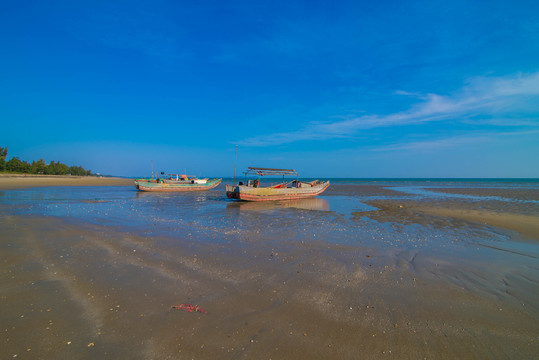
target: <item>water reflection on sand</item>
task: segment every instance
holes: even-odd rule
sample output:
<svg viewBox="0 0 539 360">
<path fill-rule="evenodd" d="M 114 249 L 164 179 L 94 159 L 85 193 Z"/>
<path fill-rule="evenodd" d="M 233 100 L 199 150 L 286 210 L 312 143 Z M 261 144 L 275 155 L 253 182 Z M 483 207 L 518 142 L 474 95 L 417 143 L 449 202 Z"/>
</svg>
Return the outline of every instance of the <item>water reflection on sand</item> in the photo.
<svg viewBox="0 0 539 360">
<path fill-rule="evenodd" d="M 257 202 L 237 201 L 229 202 L 226 208 L 231 209 L 237 208 L 243 211 L 263 211 L 286 208 L 292 208 L 306 210 L 330 211 L 330 204 L 326 199 L 318 198 L 308 198 L 304 199 L 300 199 L 283 201 L 267 201 Z"/>
</svg>

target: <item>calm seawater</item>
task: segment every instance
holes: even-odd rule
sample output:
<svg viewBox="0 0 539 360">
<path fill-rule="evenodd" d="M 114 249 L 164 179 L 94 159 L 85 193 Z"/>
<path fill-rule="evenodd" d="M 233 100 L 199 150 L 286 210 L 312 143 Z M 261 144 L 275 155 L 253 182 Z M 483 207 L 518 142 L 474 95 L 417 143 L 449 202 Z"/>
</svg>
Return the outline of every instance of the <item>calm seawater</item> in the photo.
<svg viewBox="0 0 539 360">
<path fill-rule="evenodd" d="M 356 243 L 406 247 L 425 246 L 436 247 L 459 243 L 503 240 L 503 236 L 488 229 L 471 237 L 467 229 L 447 227 L 443 229 L 425 225 L 381 223 L 357 214 L 377 209 L 364 202 L 380 199 L 407 199 L 420 200 L 438 198 L 465 198 L 471 201 L 494 200 L 502 203 L 532 203 L 533 207 L 539 201 L 507 198 L 501 197 L 434 193 L 428 188 L 482 188 L 537 190 L 539 186 L 539 179 L 509 179 L 499 180 L 471 179 L 467 180 L 437 179 L 331 179 L 332 184 L 326 192 L 317 198 L 279 203 L 254 203 L 233 201 L 226 198 L 224 184 L 232 182 L 225 178 L 222 184 L 210 191 L 189 193 L 146 193 L 137 191 L 134 187 L 103 186 L 95 187 L 48 187 L 0 192 L 0 208 L 2 212 L 17 215 L 50 216 L 83 223 L 105 225 L 147 236 L 189 237 L 201 241 L 221 243 L 241 241 L 254 238 L 263 241 L 276 238 L 294 241 L 321 240 L 333 243 L 352 244 Z M 378 195 L 367 192 L 359 185 L 380 185 L 396 191 L 393 195 Z"/>
</svg>

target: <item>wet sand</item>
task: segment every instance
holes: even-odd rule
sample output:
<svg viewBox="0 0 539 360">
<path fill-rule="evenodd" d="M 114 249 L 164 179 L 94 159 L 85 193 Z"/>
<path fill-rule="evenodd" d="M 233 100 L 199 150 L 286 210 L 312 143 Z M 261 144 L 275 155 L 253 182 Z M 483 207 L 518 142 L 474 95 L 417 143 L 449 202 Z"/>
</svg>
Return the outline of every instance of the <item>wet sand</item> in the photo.
<svg viewBox="0 0 539 360">
<path fill-rule="evenodd" d="M 534 359 L 539 351 L 539 267 L 537 247 L 500 252 L 498 247 L 519 246 L 521 237 L 538 240 L 534 228 L 537 218 L 530 207 L 509 213 L 509 218 L 482 210 L 480 204 L 457 200 L 426 202 L 403 199 L 370 201 L 381 210 L 370 212 L 357 212 L 348 220 L 337 217 L 331 222 L 333 238 L 358 235 L 355 244 L 330 241 L 322 230 L 294 228 L 300 218 L 288 219 L 291 213 L 277 222 L 282 226 L 230 228 L 227 242 L 206 241 L 197 234 L 178 231 L 178 236 L 143 235 L 135 231 L 55 217 L 13 215 L 4 205 L 0 221 L 1 285 L 1 357 L 28 359 L 350 359 L 456 359 Z M 428 248 L 428 241 L 413 230 L 417 227 L 435 228 L 434 235 L 464 231 L 472 240 L 463 244 L 442 243 L 442 248 Z M 263 222 L 269 215 L 267 206 L 259 208 L 231 203 L 226 213 Z M 346 187 L 334 186 L 327 197 L 358 191 L 387 195 L 393 191 L 379 186 Z M 172 310 L 170 306 L 181 303 L 199 304 L 208 314 Z M 389 246 L 380 244 L 407 238 L 418 237 L 405 245 Z M 370 242 L 361 233 L 365 227 L 383 230 L 368 232 L 377 238 Z M 312 221 L 325 221 L 327 211 L 320 211 Z M 298 216 L 312 214 L 301 209 Z M 225 236 L 206 232 L 204 236 Z"/>
<path fill-rule="evenodd" d="M 56 186 L 109 186 L 132 185 L 133 181 L 132 179 L 109 177 L 85 176 L 66 176 L 44 175 L 3 174 L 0 174 L 0 191 L 37 187 Z"/>
<path fill-rule="evenodd" d="M 430 191 L 437 192 L 441 192 L 451 194 L 477 195 L 482 196 L 492 196 L 504 198 L 512 198 L 520 200 L 532 200 L 539 201 L 539 191 L 531 191 L 528 189 L 519 189 L 489 188 L 474 188 L 470 189 L 462 188 L 434 188 Z"/>
<path fill-rule="evenodd" d="M 521 206 L 517 209 L 501 211 L 491 204 L 480 205 L 463 201 L 421 202 L 410 200 L 377 200 L 366 202 L 380 210 L 369 212 L 358 212 L 355 216 L 366 216 L 378 221 L 410 224 L 415 223 L 425 225 L 450 226 L 457 226 L 465 224 L 480 226 L 486 225 L 515 232 L 514 237 L 539 241 L 539 215 L 536 211 L 539 207 L 535 205 L 536 210 L 530 210 L 530 206 Z M 458 220 L 463 220 L 459 224 Z"/>
</svg>

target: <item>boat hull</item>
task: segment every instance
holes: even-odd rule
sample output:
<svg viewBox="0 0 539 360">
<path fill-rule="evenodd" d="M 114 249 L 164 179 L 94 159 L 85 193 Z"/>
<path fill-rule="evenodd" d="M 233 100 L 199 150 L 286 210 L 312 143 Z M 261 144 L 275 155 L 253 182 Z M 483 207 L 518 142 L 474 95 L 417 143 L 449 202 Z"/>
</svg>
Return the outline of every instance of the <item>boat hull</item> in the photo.
<svg viewBox="0 0 539 360">
<path fill-rule="evenodd" d="M 226 185 L 226 193 L 228 198 L 247 201 L 274 201 L 293 200 L 314 197 L 325 191 L 329 186 L 329 180 L 311 187 L 305 188 L 256 188 L 248 186 L 240 186 Z"/>
<path fill-rule="evenodd" d="M 221 183 L 222 179 L 212 179 L 204 184 L 190 183 L 166 182 L 135 181 L 135 185 L 136 189 L 140 191 L 153 192 L 179 192 L 202 191 L 206 191 L 214 188 Z"/>
</svg>

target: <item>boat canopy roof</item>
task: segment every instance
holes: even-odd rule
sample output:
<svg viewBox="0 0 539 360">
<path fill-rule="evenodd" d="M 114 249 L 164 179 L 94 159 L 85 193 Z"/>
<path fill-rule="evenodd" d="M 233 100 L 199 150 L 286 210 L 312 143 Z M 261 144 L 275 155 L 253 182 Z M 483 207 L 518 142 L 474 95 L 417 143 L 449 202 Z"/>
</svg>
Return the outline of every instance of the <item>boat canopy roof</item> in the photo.
<svg viewBox="0 0 539 360">
<path fill-rule="evenodd" d="M 295 170 L 289 169 L 280 169 L 268 168 L 252 167 L 248 167 L 248 170 L 244 172 L 245 174 L 246 175 L 251 174 L 255 174 L 261 176 L 282 175 L 294 175 L 298 176 L 298 174 Z"/>
</svg>

